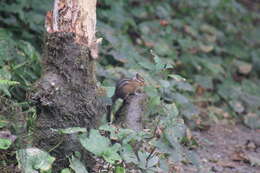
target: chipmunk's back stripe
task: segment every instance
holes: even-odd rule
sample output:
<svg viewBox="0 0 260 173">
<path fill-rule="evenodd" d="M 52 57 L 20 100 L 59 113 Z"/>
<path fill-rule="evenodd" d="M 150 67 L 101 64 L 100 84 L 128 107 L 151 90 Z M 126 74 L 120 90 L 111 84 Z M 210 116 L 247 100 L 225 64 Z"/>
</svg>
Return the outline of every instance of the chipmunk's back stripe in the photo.
<svg viewBox="0 0 260 173">
<path fill-rule="evenodd" d="M 144 80 L 142 79 L 135 79 L 139 82 L 144 82 Z"/>
<path fill-rule="evenodd" d="M 123 79 L 119 81 L 117 85 L 117 88 L 120 88 L 125 85 L 128 84 L 130 79 Z"/>
</svg>

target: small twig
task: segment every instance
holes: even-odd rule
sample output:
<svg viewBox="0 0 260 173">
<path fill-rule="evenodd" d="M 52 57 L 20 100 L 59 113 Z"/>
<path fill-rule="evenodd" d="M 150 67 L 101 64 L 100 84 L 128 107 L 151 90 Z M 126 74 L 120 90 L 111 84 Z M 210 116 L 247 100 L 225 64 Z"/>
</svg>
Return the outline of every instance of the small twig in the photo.
<svg viewBox="0 0 260 173">
<path fill-rule="evenodd" d="M 47 152 L 50 152 L 54 150 L 61 145 L 64 141 L 64 139 L 63 139 L 52 148 Z"/>
<path fill-rule="evenodd" d="M 156 149 L 156 147 L 154 147 L 147 158 L 146 159 L 146 166 L 147 168 L 148 161 L 151 157 Z"/>
<path fill-rule="evenodd" d="M 156 132 L 158 128 L 160 122 L 160 118 L 158 118 L 157 121 L 156 126 L 154 130 L 152 138 L 154 138 L 156 136 Z"/>
<path fill-rule="evenodd" d="M 160 119 L 158 119 L 156 125 L 156 127 L 155 127 L 153 132 L 152 135 L 153 133 L 152 137 L 146 138 L 147 140 L 151 140 L 156 136 L 156 132 L 158 128 L 160 121 Z"/>
</svg>

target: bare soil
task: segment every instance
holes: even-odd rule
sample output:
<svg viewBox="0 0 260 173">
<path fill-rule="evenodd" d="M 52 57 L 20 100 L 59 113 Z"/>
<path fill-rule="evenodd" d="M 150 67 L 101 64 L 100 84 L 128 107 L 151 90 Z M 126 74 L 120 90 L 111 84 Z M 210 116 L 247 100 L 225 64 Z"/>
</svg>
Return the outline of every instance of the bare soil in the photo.
<svg viewBox="0 0 260 173">
<path fill-rule="evenodd" d="M 207 173 L 215 172 L 218 173 L 260 173 L 260 130 L 253 130 L 246 127 L 242 125 L 238 125 L 216 124 L 206 131 L 194 131 L 193 135 L 198 142 L 199 146 L 196 150 L 199 157 L 199 165 L 201 165 L 199 169 L 197 168 L 187 166 L 183 170 L 183 172 L 190 173 L 196 172 Z"/>
</svg>

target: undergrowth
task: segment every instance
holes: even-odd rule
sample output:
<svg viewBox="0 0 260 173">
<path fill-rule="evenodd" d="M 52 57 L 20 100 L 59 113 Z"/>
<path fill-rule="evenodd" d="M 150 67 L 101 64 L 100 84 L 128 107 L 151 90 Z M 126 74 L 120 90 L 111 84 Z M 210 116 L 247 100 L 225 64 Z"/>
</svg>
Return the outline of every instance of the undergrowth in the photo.
<svg viewBox="0 0 260 173">
<path fill-rule="evenodd" d="M 104 39 L 100 49 L 100 59 L 97 70 L 97 75 L 102 87 L 109 89 L 114 86 L 115 81 L 123 76 L 133 76 L 137 71 L 145 78 L 147 85 L 144 90 L 149 95 L 148 110 L 145 119 L 149 129 L 139 134 L 128 129 L 118 129 L 112 126 L 103 125 L 97 130 L 90 130 L 89 136 L 83 135 L 85 129 L 74 128 L 61 131 L 66 134 L 79 133 L 79 140 L 85 149 L 91 152 L 108 165 L 105 169 L 119 173 L 137 169 L 148 172 L 154 172 L 160 170 L 164 172 L 173 171 L 178 163 L 193 164 L 200 168 L 196 155 L 192 150 L 197 147 L 196 141 L 191 137 L 189 129 L 203 129 L 214 123 L 223 120 L 242 122 L 249 127 L 255 129 L 260 127 L 260 90 L 259 86 L 260 66 L 260 59 L 259 38 L 260 28 L 259 23 L 260 15 L 257 8 L 253 10 L 243 5 L 240 1 L 230 0 L 196 0 L 152 0 L 138 1 L 134 0 L 122 1 L 103 0 L 98 2 L 97 16 L 98 14 L 97 35 Z M 53 6 L 51 1 L 39 1 L 25 0 L 7 1 L 0 1 L 0 101 L 8 100 L 13 117 L 23 115 L 22 119 L 29 135 L 32 129 L 36 111 L 26 102 L 26 93 L 41 74 L 40 62 L 41 46 L 44 28 L 43 24 L 45 12 Z M 10 149 L 17 150 L 17 159 L 22 168 L 27 169 L 32 172 L 38 170 L 48 172 L 54 160 L 49 154 L 36 148 L 20 149 L 11 138 L 0 138 L 0 150 Z M 21 124 L 14 122 L 10 128 L 10 112 L 0 113 L 0 125 L 1 131 L 19 137 L 19 133 L 13 129 Z M 83 164 L 77 158 L 77 153 L 70 159 L 70 168 L 64 169 L 62 173 L 87 171 Z M 134 152 L 134 146 L 141 143 L 143 147 L 138 152 Z M 10 163 L 7 159 L 0 162 L 0 167 L 4 167 Z M 104 147 L 95 148 L 100 142 Z M 109 137 L 103 134 L 107 132 L 111 133 Z M 29 155 L 33 151 L 38 155 Z"/>
</svg>

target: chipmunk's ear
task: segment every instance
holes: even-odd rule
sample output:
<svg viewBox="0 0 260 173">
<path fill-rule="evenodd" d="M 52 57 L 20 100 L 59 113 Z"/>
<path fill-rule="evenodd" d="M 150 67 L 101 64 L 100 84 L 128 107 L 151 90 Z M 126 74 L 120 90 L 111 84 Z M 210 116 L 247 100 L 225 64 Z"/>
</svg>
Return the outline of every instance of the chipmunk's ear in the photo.
<svg viewBox="0 0 260 173">
<path fill-rule="evenodd" d="M 135 79 L 136 79 L 143 82 L 144 80 L 144 78 L 138 73 L 136 73 Z"/>
<path fill-rule="evenodd" d="M 140 75 L 137 73 L 136 74 L 136 75 L 131 79 L 136 80 L 138 79 Z"/>
</svg>

